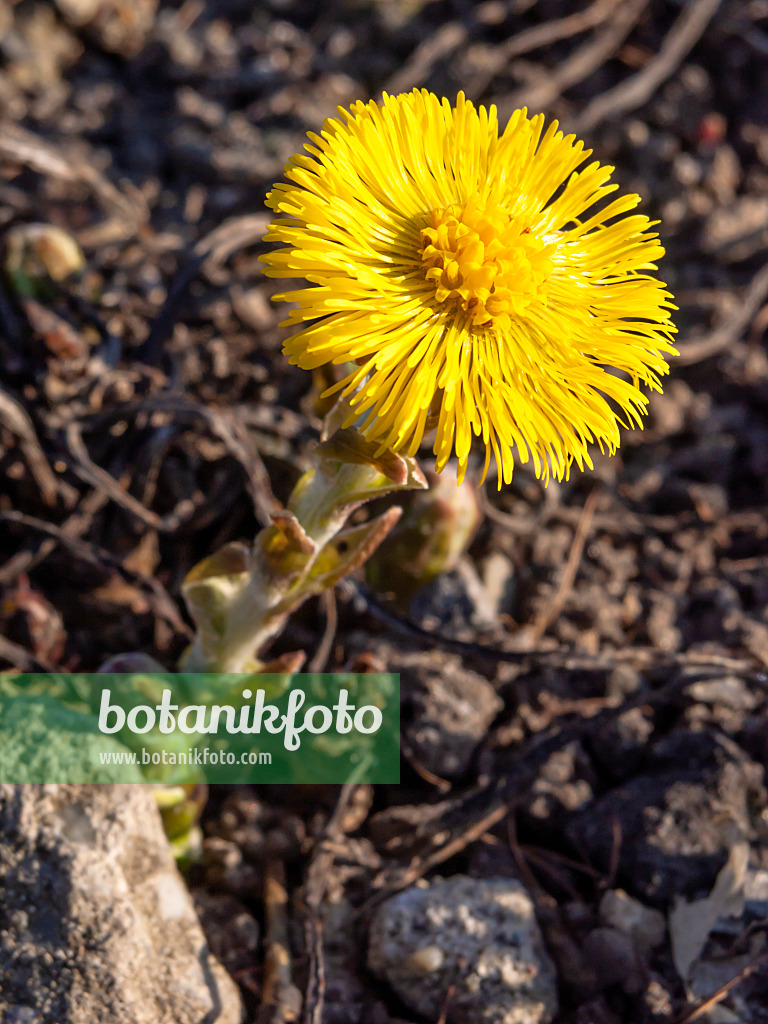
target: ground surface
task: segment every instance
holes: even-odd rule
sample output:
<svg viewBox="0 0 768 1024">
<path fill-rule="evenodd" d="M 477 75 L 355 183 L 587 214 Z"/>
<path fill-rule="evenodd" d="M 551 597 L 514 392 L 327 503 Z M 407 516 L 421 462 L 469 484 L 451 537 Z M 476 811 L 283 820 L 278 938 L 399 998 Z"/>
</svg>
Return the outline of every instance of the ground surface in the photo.
<svg viewBox="0 0 768 1024">
<path fill-rule="evenodd" d="M 342 894 L 354 907 L 428 873 L 520 876 L 534 895 L 561 981 L 561 1024 L 694 1020 L 699 998 L 714 993 L 711 1021 L 768 1022 L 768 832 L 764 770 L 768 757 L 768 93 L 768 4 L 753 2 L 599 0 L 587 7 L 554 0 L 464 2 L 187 0 L 181 5 L 122 0 L 0 3 L 0 234 L 31 220 L 61 225 L 79 241 L 88 261 L 82 280 L 37 303 L 21 300 L 6 276 L 0 289 L 0 552 L 0 656 L 10 667 L 94 670 L 109 654 L 143 649 L 171 667 L 190 637 L 178 586 L 191 565 L 229 539 L 248 538 L 290 488 L 319 430 L 310 375 L 287 366 L 268 285 L 257 268 L 264 196 L 286 159 L 338 104 L 414 86 L 548 112 L 585 136 L 627 189 L 641 192 L 668 248 L 663 272 L 680 306 L 681 351 L 663 395 L 654 397 L 646 431 L 626 434 L 620 455 L 545 491 L 521 468 L 511 487 L 481 495 L 484 518 L 465 560 L 392 616 L 386 595 L 305 606 L 277 648 L 305 648 L 317 668 L 371 664 L 402 671 L 406 751 L 401 787 L 353 794 L 239 791 L 214 793 L 207 810 L 207 858 L 191 872 L 212 938 L 255 1015 L 264 978 L 253 918 L 263 924 L 262 873 L 283 864 L 292 892 L 304 882 L 310 917 Z M 675 897 L 706 898 L 729 854 L 749 843 L 748 908 L 709 940 L 691 996 L 675 968 L 670 940 L 627 952 L 598 911 L 604 892 L 621 887 L 645 906 L 669 913 Z M 393 1021 L 409 1011 L 362 967 L 365 913 L 348 924 L 356 943 L 335 956 L 336 979 L 321 1002 L 310 984 L 308 1020 Z M 291 938 L 296 985 L 316 979 L 323 956 L 297 927 Z M 330 846 L 315 843 L 335 806 Z M 463 755 L 449 765 L 440 753 L 457 744 Z"/>
</svg>

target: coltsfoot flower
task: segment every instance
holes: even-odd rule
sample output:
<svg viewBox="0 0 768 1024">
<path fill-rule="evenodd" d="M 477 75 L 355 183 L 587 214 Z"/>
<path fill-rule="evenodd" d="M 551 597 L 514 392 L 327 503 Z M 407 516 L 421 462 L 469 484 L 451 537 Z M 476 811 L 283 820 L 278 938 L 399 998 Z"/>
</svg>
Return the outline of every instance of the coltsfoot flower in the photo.
<svg viewBox="0 0 768 1024">
<path fill-rule="evenodd" d="M 500 135 L 495 107 L 476 107 L 460 93 L 455 108 L 426 91 L 417 91 L 339 110 L 286 166 L 287 183 L 275 184 L 266 201 L 276 215 L 266 239 L 281 245 L 264 258 L 271 276 L 304 279 L 310 284 L 277 297 L 297 304 L 286 324 L 310 324 L 288 339 L 284 348 L 291 361 L 308 370 L 327 363 L 350 364 L 348 374 L 333 388 L 347 397 L 351 411 L 347 421 L 383 448 L 415 454 L 426 431 L 435 425 L 436 470 L 441 471 L 455 450 L 463 479 L 474 434 L 486 448 L 483 478 L 494 455 L 500 484 L 511 479 L 514 461 L 531 462 L 538 477 L 563 479 L 572 464 L 591 466 L 589 445 L 615 452 L 621 426 L 640 425 L 648 400 L 640 385 L 660 391 L 659 377 L 669 370 L 664 356 L 673 354 L 672 296 L 652 273 L 664 251 L 648 217 L 625 215 L 641 201 L 635 194 L 602 201 L 619 186 L 608 183 L 613 168 L 585 162 L 592 151 L 545 120 L 518 109 Z"/>
</svg>

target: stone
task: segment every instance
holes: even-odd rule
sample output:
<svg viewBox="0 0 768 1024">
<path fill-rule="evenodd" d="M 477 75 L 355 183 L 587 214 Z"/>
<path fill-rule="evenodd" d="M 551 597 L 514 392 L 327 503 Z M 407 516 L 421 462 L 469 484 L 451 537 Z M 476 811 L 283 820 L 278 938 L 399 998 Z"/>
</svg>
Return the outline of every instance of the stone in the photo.
<svg viewBox="0 0 768 1024">
<path fill-rule="evenodd" d="M 414 690 L 413 701 L 416 716 L 405 728 L 405 736 L 412 753 L 421 764 L 440 778 L 457 778 L 468 770 L 476 748 L 485 737 L 495 717 L 503 707 L 503 703 L 490 683 L 476 672 L 462 668 L 459 659 L 451 657 L 446 660 L 445 671 L 434 675 L 425 670 L 420 677 L 421 687 Z"/>
<path fill-rule="evenodd" d="M 695 701 L 707 704 L 718 704 L 730 709 L 741 711 L 752 711 L 758 704 L 757 695 L 750 690 L 742 679 L 734 676 L 726 676 L 722 678 L 702 680 L 692 684 L 688 688 L 688 692 Z"/>
<path fill-rule="evenodd" d="M 568 816 L 561 829 L 572 855 L 584 857 L 595 867 L 608 872 L 615 852 L 613 834 L 617 821 L 622 839 L 618 853 L 618 878 L 644 906 L 662 910 L 678 895 L 690 899 L 710 891 L 727 855 L 730 843 L 722 828 L 722 820 L 733 820 L 749 840 L 755 839 L 763 810 L 768 805 L 763 768 L 728 738 L 707 732 L 676 730 L 647 750 L 643 773 L 614 788 Z"/>
<path fill-rule="evenodd" d="M 60 701 L 45 694 L 26 696 L 0 697 L 0 778 L 17 783 L 40 783 L 61 778 L 73 778 L 92 783 L 107 783 L 115 777 L 115 767 L 100 764 L 100 756 L 126 753 L 126 748 L 115 737 L 106 735 L 99 730 L 97 721 L 93 716 L 69 708 Z M 121 765 L 119 771 L 127 783 L 144 781 L 139 765 Z"/>
<path fill-rule="evenodd" d="M 219 893 L 198 889 L 192 893 L 195 908 L 209 946 L 220 963 L 224 965 L 230 975 L 236 976 L 240 972 L 255 968 L 258 964 L 259 932 L 258 922 L 245 905 L 227 893 Z"/>
<path fill-rule="evenodd" d="M 429 1020 L 438 1020 L 447 1008 L 447 1020 L 456 1024 L 547 1024 L 557 1011 L 556 975 L 535 917 L 533 901 L 521 883 L 512 878 L 479 879 L 456 874 L 446 879 L 436 878 L 426 886 L 409 888 L 383 903 L 373 919 L 370 932 L 368 963 L 374 973 L 386 981 L 408 1007 Z"/>
<path fill-rule="evenodd" d="M 399 639 L 396 643 L 357 632 L 350 637 L 349 647 L 353 657 L 358 652 L 386 667 L 386 671 L 400 674 L 404 710 L 402 719 L 405 756 L 412 756 L 419 765 L 441 778 L 456 779 L 468 771 L 478 748 L 504 704 L 492 683 L 478 672 L 466 667 L 459 655 L 436 648 L 427 650 Z"/>
<path fill-rule="evenodd" d="M 612 927 L 598 927 L 589 933 L 584 940 L 583 948 L 584 958 L 591 966 L 599 987 L 603 988 L 619 984 L 629 994 L 640 992 L 643 984 L 643 967 L 638 956 L 638 951 L 630 936 Z"/>
<path fill-rule="evenodd" d="M 660 911 L 647 907 L 620 889 L 606 891 L 601 898 L 599 909 L 601 920 L 608 926 L 632 938 L 639 952 L 646 952 L 661 944 L 666 932 L 666 918 Z"/>
<path fill-rule="evenodd" d="M 188 892 L 173 859 L 150 786 L 0 785 L 0 887 L 4 896 L 0 911 L 0 1020 L 33 1021 L 37 1024 L 203 1024 L 239 1024 L 243 1015 L 237 987 L 209 951 Z"/>
</svg>

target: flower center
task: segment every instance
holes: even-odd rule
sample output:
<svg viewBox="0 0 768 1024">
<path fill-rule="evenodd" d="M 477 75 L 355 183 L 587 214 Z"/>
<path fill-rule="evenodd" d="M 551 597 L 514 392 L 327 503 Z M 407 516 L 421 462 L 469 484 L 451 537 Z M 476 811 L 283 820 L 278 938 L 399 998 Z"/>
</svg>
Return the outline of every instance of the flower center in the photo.
<svg viewBox="0 0 768 1024">
<path fill-rule="evenodd" d="M 493 203 L 483 208 L 473 198 L 462 208 L 457 205 L 431 212 L 428 226 L 421 230 L 423 248 L 419 250 L 426 279 L 434 283 L 436 301 L 454 303 L 469 315 L 472 326 L 507 327 L 511 316 L 522 315 L 535 300 L 546 303 L 546 283 L 553 269 L 551 257 L 552 247 L 530 232 L 521 220 Z"/>
</svg>

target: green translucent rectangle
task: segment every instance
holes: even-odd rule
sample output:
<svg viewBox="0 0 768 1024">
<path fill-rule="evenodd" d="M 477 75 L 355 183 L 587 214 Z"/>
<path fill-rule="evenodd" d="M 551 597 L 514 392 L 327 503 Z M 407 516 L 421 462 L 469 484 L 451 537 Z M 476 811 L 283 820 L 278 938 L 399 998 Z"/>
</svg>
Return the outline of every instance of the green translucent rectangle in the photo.
<svg viewBox="0 0 768 1024">
<path fill-rule="evenodd" d="M 29 783 L 344 783 L 349 782 L 398 783 L 400 766 L 399 734 L 400 716 L 399 675 L 386 673 L 202 674 L 136 672 L 132 673 L 0 673 L 0 782 L 18 784 Z"/>
</svg>

